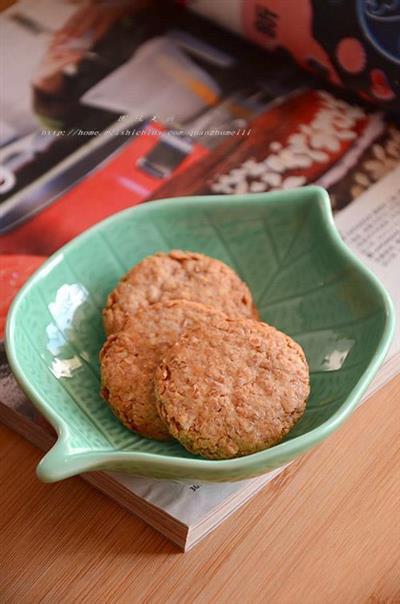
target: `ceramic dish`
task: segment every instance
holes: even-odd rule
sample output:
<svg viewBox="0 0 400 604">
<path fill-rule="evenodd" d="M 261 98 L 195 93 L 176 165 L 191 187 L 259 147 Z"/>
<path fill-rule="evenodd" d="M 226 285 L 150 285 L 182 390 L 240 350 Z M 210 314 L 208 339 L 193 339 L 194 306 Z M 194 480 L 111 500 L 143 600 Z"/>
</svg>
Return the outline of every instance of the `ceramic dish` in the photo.
<svg viewBox="0 0 400 604">
<path fill-rule="evenodd" d="M 9 361 L 18 381 L 34 403 L 57 430 L 59 440 L 38 465 L 38 475 L 43 481 L 54 481 L 89 470 L 116 470 L 152 477 L 214 481 L 228 481 L 249 478 L 285 464 L 323 440 L 345 420 L 356 406 L 385 356 L 394 328 L 394 313 L 389 297 L 380 283 L 352 254 L 342 242 L 333 222 L 328 195 L 319 187 L 307 187 L 293 191 L 243 196 L 190 197 L 152 202 L 119 213 L 90 229 L 57 252 L 36 272 L 15 299 L 8 320 L 6 345 Z M 311 370 L 311 395 L 304 416 L 283 442 L 267 450 L 237 459 L 212 461 L 193 456 L 175 442 L 163 443 L 142 438 L 121 426 L 99 395 L 98 353 L 104 339 L 101 311 L 108 293 L 126 270 L 149 254 L 174 248 L 196 251 L 218 258 L 234 268 L 249 285 L 263 319 L 292 336 L 304 348 Z"/>
</svg>

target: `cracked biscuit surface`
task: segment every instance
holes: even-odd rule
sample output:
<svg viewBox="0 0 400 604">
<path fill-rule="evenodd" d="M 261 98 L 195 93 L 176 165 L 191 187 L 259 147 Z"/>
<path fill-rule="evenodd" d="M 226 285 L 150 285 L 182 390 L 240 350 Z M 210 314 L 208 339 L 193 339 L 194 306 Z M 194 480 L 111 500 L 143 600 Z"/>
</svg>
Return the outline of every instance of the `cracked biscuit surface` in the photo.
<svg viewBox="0 0 400 604">
<path fill-rule="evenodd" d="M 124 425 L 146 437 L 163 440 L 172 438 L 157 412 L 153 385 L 154 372 L 163 355 L 178 339 L 185 330 L 192 329 L 202 323 L 208 324 L 225 319 L 223 315 L 213 309 L 197 303 L 180 300 L 161 302 L 138 310 L 136 314 L 128 318 L 123 331 L 109 336 L 100 353 L 101 378 L 102 384 L 101 394 Z"/>
<path fill-rule="evenodd" d="M 254 321 L 221 319 L 216 323 L 201 325 L 183 335 L 165 354 L 161 363 L 156 371 L 154 384 L 159 413 L 172 435 L 190 452 L 212 459 L 225 459 L 253 453 L 269 447 L 279 442 L 303 415 L 309 393 L 309 370 L 302 348 L 288 336 L 266 324 Z"/>
<path fill-rule="evenodd" d="M 132 268 L 120 281 L 108 297 L 103 313 L 103 318 L 106 334 L 116 333 L 123 328 L 128 316 L 133 314 L 140 308 L 162 301 L 180 299 L 202 303 L 233 317 L 259 318 L 249 289 L 231 268 L 218 260 L 198 253 L 175 250 L 168 253 L 159 253 L 148 257 Z"/>
</svg>

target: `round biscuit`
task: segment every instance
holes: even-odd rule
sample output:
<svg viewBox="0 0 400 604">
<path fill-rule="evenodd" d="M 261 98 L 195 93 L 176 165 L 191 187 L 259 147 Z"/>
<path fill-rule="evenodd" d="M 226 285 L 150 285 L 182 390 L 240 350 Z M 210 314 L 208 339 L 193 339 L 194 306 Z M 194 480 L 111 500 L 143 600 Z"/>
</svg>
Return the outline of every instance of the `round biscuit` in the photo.
<svg viewBox="0 0 400 604">
<path fill-rule="evenodd" d="M 304 353 L 300 346 L 288 336 L 264 323 L 248 320 L 235 320 L 223 319 L 216 323 L 201 325 L 184 335 L 166 353 L 155 374 L 155 389 L 158 411 L 172 435 L 190 452 L 212 459 L 225 459 L 254 453 L 278 443 L 289 431 L 303 414 L 309 393 L 309 371 Z"/>
<path fill-rule="evenodd" d="M 138 310 L 136 314 L 128 318 L 123 330 L 109 336 L 100 353 L 101 384 L 101 394 L 124 425 L 144 436 L 159 440 L 165 440 L 171 438 L 168 430 L 159 416 L 157 411 L 153 386 L 154 372 L 163 355 L 178 339 L 185 330 L 193 328 L 202 323 L 207 324 L 225 318 L 218 311 L 193 302 L 180 300 L 161 302 Z"/>
<path fill-rule="evenodd" d="M 180 299 L 202 303 L 234 317 L 258 318 L 258 314 L 252 299 L 250 291 L 232 269 L 220 261 L 198 253 L 175 250 L 168 253 L 159 253 L 146 258 L 131 269 L 120 281 L 108 297 L 103 313 L 104 328 L 107 334 L 115 333 L 123 328 L 128 316 L 133 314 L 140 308 L 162 301 Z"/>
</svg>

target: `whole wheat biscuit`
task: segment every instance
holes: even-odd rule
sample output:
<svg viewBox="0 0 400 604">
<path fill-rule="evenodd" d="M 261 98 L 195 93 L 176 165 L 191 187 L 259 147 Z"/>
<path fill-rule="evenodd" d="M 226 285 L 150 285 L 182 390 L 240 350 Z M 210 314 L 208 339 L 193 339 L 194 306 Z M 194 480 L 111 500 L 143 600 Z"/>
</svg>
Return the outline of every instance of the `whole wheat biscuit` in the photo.
<svg viewBox="0 0 400 604">
<path fill-rule="evenodd" d="M 201 303 L 213 307 L 229 316 L 233 316 L 258 318 L 250 291 L 231 268 L 218 260 L 196 253 L 176 250 L 168 253 L 159 253 L 148 257 L 131 269 L 121 280 L 108 297 L 103 314 L 104 326 L 107 334 L 114 333 L 122 329 L 128 316 L 134 313 L 140 308 L 165 300 L 182 299 Z"/>
<path fill-rule="evenodd" d="M 204 322 L 208 324 L 217 320 L 223 320 L 224 316 L 214 310 L 197 303 L 180 300 L 161 302 L 138 310 L 136 314 L 128 318 L 123 330 L 113 335 L 109 336 L 100 354 L 100 360 L 102 387 L 101 394 L 111 407 L 117 417 L 129 428 L 138 432 L 144 436 L 160 440 L 172 438 L 157 412 L 153 386 L 154 372 L 163 355 L 177 340 L 186 329 L 191 329 Z"/>
<path fill-rule="evenodd" d="M 266 448 L 280 441 L 289 431 L 303 414 L 309 392 L 309 373 L 305 356 L 300 346 L 289 337 L 270 326 L 256 321 L 223 319 L 216 324 L 202 325 L 184 335 L 166 353 L 156 372 L 154 380 L 158 411 L 172 435 L 186 448 L 193 453 L 212 459 L 230 458 L 249 454 Z"/>
</svg>

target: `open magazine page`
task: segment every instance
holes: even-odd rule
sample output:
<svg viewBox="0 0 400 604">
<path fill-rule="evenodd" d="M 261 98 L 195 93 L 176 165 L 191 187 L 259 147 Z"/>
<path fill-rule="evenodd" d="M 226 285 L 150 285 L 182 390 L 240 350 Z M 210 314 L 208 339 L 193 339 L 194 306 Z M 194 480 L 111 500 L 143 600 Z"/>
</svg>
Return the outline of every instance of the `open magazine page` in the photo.
<svg viewBox="0 0 400 604">
<path fill-rule="evenodd" d="M 239 194 L 271 191 L 316 183 L 328 188 L 340 231 L 351 248 L 360 256 L 391 292 L 399 315 L 400 245 L 399 241 L 400 133 L 398 125 L 382 113 L 319 85 L 284 56 L 272 58 L 261 49 L 186 10 L 160 18 L 153 9 L 102 13 L 100 32 L 90 25 L 78 35 L 71 31 L 58 48 L 59 32 L 79 16 L 84 4 L 63 0 L 23 0 L 0 15 L 5 53 L 19 68 L 7 64 L 11 85 L 0 92 L 1 124 L 0 253 L 7 256 L 7 268 L 1 275 L 1 285 L 9 301 L 26 274 L 54 251 L 87 228 L 115 212 L 153 199 L 196 194 Z M 240 483 L 220 485 L 184 484 L 109 474 L 110 478 L 191 527 L 247 485 Z M 18 415 L 45 431 L 49 428 L 17 388 L 2 359 L 1 402 Z M 400 351 L 398 333 L 389 358 Z M 4 319 L 8 307 L 0 308 Z"/>
<path fill-rule="evenodd" d="M 3 51 L 12 86 L 1 87 L 1 123 L 0 250 L 7 253 L 49 254 L 83 230 L 116 211 L 150 199 L 158 188 L 192 163 L 214 150 L 234 132 L 241 138 L 246 136 L 246 124 L 274 101 L 286 96 L 308 80 L 288 61 L 271 62 L 266 71 L 264 51 L 238 40 L 186 11 L 173 18 L 173 10 L 164 15 L 162 7 L 142 9 L 138 3 L 126 3 L 117 12 L 110 6 L 90 6 L 65 0 L 41 1 L 23 0 L 0 15 Z M 18 72 L 12 73 L 12 57 L 18 64 Z M 101 20 L 101 32 L 93 26 Z"/>
<path fill-rule="evenodd" d="M 11 86 L 1 87 L 1 118 L 0 251 L 4 253 L 47 255 L 96 222 L 117 211 L 150 199 L 192 193 L 231 193 L 260 192 L 318 182 L 330 189 L 335 210 L 343 207 L 395 166 L 400 157 L 399 130 L 383 114 L 317 89 L 316 83 L 283 54 L 274 56 L 189 11 L 162 11 L 162 6 L 143 8 L 141 3 L 125 3 L 117 10 L 61 0 L 22 0 L 0 15 L 3 50 Z"/>
<path fill-rule="evenodd" d="M 326 81 L 353 91 L 360 97 L 380 106 L 386 110 L 400 110 L 400 83 L 398 77 L 399 52 L 398 39 L 400 8 L 399 3 L 376 0 L 356 0 L 324 2 L 320 0 L 298 0 L 291 2 L 279 0 L 229 0 L 229 11 L 226 2 L 211 0 L 184 0 L 189 9 L 248 39 L 271 52 L 284 51 L 305 69 L 314 73 Z"/>
<path fill-rule="evenodd" d="M 388 174 L 378 183 L 369 188 L 358 197 L 356 201 L 336 215 L 336 223 L 345 242 L 363 262 L 381 281 L 385 286 L 391 297 L 396 311 L 396 327 L 393 341 L 384 363 L 370 387 L 364 400 L 400 371 L 400 166 Z"/>
</svg>

